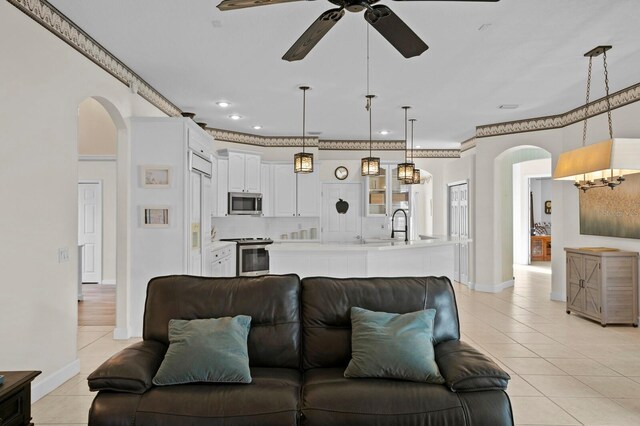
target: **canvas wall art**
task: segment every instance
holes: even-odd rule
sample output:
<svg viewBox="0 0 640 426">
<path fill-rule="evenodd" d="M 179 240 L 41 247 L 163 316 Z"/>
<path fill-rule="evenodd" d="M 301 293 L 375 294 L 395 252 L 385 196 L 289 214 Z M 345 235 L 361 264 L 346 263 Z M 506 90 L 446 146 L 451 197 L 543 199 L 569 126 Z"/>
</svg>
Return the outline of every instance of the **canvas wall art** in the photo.
<svg viewBox="0 0 640 426">
<path fill-rule="evenodd" d="M 591 189 L 585 192 L 580 191 L 579 199 L 580 211 L 580 234 L 640 239 L 640 174 L 626 175 L 626 181 L 613 190 L 606 188 L 599 188 Z"/>
</svg>

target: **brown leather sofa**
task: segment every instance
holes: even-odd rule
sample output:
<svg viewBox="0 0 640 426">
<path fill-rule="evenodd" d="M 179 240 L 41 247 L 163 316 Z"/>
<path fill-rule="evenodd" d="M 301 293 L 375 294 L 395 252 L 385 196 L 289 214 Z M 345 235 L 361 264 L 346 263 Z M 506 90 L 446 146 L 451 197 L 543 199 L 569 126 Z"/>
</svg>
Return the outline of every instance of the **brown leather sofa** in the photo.
<svg viewBox="0 0 640 426">
<path fill-rule="evenodd" d="M 459 340 L 459 324 L 454 292 L 449 279 L 430 277 L 338 279 L 319 277 L 300 279 L 295 275 L 269 275 L 260 277 L 212 278 L 173 276 L 154 278 L 149 282 L 144 318 L 143 340 L 114 355 L 88 377 L 90 390 L 99 391 L 89 412 L 89 425 L 208 425 L 319 425 L 473 425 L 513 425 L 512 409 L 505 390 L 510 377 L 489 358 Z M 353 305 L 376 311 L 403 313 L 429 308 L 436 308 L 434 336 L 436 360 L 446 384 L 440 385 L 381 379 L 345 379 L 342 374 L 350 358 L 350 309 Z M 158 387 L 151 383 L 167 349 L 169 320 L 234 316 L 239 314 L 253 317 L 248 341 L 249 355 L 253 382 L 249 384 L 200 383 Z"/>
</svg>

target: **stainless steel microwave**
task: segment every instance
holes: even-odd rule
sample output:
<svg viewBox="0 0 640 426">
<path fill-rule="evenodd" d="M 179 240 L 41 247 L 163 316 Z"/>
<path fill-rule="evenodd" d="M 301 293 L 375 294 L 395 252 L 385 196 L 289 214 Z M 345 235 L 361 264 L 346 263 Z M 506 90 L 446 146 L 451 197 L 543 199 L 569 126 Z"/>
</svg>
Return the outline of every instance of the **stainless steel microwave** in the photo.
<svg viewBox="0 0 640 426">
<path fill-rule="evenodd" d="M 244 193 L 230 192 L 228 195 L 228 211 L 229 215 L 262 215 L 262 194 L 256 193 Z"/>
</svg>

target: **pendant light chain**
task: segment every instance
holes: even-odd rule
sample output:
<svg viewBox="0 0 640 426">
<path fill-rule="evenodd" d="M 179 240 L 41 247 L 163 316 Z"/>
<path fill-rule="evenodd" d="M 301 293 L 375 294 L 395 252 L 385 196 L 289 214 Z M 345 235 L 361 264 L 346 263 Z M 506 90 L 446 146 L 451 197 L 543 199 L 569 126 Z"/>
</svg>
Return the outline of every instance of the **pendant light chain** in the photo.
<svg viewBox="0 0 640 426">
<path fill-rule="evenodd" d="M 303 148 L 302 152 L 305 153 L 305 145 L 306 125 L 306 90 L 307 89 L 303 88 L 303 115 L 302 136 Z"/>
<path fill-rule="evenodd" d="M 611 113 L 611 104 L 609 94 L 609 90 L 608 69 L 607 64 L 606 49 L 603 53 L 604 68 L 605 86 L 606 97 L 607 105 L 608 123 L 609 129 L 609 135 L 610 139 L 613 139 L 613 133 Z"/>
<path fill-rule="evenodd" d="M 588 70 L 587 85 L 586 91 L 585 110 L 584 114 L 583 133 L 583 138 L 582 145 L 585 146 L 586 144 L 587 127 L 588 115 L 588 110 L 590 94 L 591 81 L 592 71 L 592 58 L 590 55 L 589 60 Z"/>
</svg>

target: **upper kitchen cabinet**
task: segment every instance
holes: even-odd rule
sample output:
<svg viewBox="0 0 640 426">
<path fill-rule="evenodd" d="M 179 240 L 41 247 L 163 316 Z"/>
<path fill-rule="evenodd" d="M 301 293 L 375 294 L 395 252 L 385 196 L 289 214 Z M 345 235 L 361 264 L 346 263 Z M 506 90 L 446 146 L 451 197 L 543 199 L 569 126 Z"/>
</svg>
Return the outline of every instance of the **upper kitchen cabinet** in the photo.
<svg viewBox="0 0 640 426">
<path fill-rule="evenodd" d="M 236 192 L 259 193 L 261 188 L 261 157 L 257 154 L 227 151 L 228 155 L 228 192 Z"/>
<path fill-rule="evenodd" d="M 410 194 L 408 185 L 401 184 L 397 177 L 397 165 L 381 165 L 379 176 L 367 176 L 365 180 L 365 194 L 366 198 L 365 203 L 365 215 L 369 217 L 381 217 L 390 216 L 398 209 L 402 209 L 409 213 L 409 204 Z"/>
<path fill-rule="evenodd" d="M 273 164 L 273 215 L 277 217 L 319 217 L 320 193 L 319 173 L 317 172 L 306 174 L 296 174 L 293 170 L 293 164 L 289 163 L 285 164 Z"/>
</svg>

